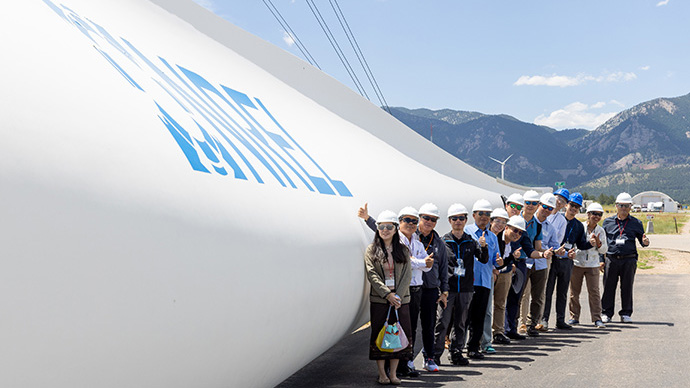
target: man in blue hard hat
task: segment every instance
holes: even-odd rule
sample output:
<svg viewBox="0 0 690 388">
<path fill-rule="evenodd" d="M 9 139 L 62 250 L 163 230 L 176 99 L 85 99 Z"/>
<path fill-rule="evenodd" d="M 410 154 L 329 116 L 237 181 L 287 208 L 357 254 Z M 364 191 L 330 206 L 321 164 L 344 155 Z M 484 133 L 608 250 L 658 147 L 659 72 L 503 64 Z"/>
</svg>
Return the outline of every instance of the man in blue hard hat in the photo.
<svg viewBox="0 0 690 388">
<path fill-rule="evenodd" d="M 547 283 L 543 319 L 548 323 L 552 298 L 554 289 L 556 289 L 556 326 L 558 329 L 569 330 L 573 327 L 565 322 L 565 313 L 570 280 L 572 272 L 573 262 L 576 252 L 575 248 L 582 250 L 586 250 L 592 248 L 596 242 L 593 238 L 588 242 L 583 224 L 575 218 L 583 204 L 583 196 L 579 193 L 574 193 L 570 195 L 564 216 L 567 222 L 565 233 L 560 246 L 554 253 Z"/>
</svg>

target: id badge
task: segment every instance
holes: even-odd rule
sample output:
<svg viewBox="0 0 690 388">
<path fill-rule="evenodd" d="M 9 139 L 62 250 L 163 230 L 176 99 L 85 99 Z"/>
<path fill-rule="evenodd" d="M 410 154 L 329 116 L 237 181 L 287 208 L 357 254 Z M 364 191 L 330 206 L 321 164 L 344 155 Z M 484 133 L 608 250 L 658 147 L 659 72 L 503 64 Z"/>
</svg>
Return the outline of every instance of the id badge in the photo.
<svg viewBox="0 0 690 388">
<path fill-rule="evenodd" d="M 566 243 L 565 245 L 564 243 L 564 248 L 567 250 L 571 250 L 573 246 L 571 243 Z"/>
<path fill-rule="evenodd" d="M 466 272 L 465 268 L 463 267 L 456 267 L 454 271 L 454 274 L 460 277 L 464 277 Z"/>
<path fill-rule="evenodd" d="M 528 270 L 532 268 L 534 265 L 533 263 L 527 263 L 526 266 Z"/>
<path fill-rule="evenodd" d="M 388 287 L 394 287 L 395 285 L 395 280 L 393 279 L 386 279 L 385 284 Z"/>
<path fill-rule="evenodd" d="M 615 244 L 618 245 L 624 245 L 625 243 L 625 239 L 621 238 L 617 238 L 615 241 Z"/>
</svg>

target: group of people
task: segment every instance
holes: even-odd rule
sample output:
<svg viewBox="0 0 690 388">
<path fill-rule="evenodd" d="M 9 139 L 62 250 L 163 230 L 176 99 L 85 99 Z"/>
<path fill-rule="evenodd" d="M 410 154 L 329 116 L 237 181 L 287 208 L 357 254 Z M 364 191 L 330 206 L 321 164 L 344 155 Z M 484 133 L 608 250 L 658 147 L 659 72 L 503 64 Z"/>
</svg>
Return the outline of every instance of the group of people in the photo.
<svg viewBox="0 0 690 388">
<path fill-rule="evenodd" d="M 374 241 L 367 248 L 364 256 L 367 276 L 371 285 L 370 300 L 371 332 L 369 358 L 377 361 L 379 384 L 400 384 L 400 377 L 418 377 L 413 360 L 417 323 L 421 323 L 423 367 L 427 372 L 437 372 L 447 344 L 449 352 L 448 359 L 453 365 L 469 365 L 469 359 L 480 360 L 495 351 L 493 344 L 505 345 L 548 331 L 553 295 L 555 290 L 555 327 L 560 330 L 571 330 L 572 326 L 580 323 L 581 306 L 579 301 L 583 278 L 587 286 L 591 319 L 595 327 L 602 328 L 614 317 L 616 287 L 620 279 L 622 309 L 618 311 L 622 323 L 632 323 L 633 285 L 637 259 L 636 239 L 643 247 L 649 245 L 641 221 L 630 215 L 632 199 L 628 193 L 620 193 L 616 200 L 616 214 L 607 218 L 599 225 L 604 213 L 602 206 L 595 202 L 586 207 L 587 219 L 584 223 L 575 218 L 583 206 L 583 196 L 563 188 L 541 195 L 532 190 L 509 195 L 503 208 L 493 208 L 488 200 L 480 199 L 474 203 L 470 212 L 463 204 L 455 203 L 448 208 L 447 215 L 451 230 L 442 237 L 435 229 L 441 215 L 437 205 L 428 202 L 419 208 L 405 207 L 397 213 L 386 209 L 375 219 L 369 216 L 367 204 L 357 213 L 375 233 Z M 409 346 L 393 352 L 381 348 L 376 340 L 382 328 L 397 321 L 407 338 Z M 599 273 L 603 271 L 603 294 L 599 288 Z M 566 318 L 566 307 L 569 303 L 569 314 Z"/>
</svg>

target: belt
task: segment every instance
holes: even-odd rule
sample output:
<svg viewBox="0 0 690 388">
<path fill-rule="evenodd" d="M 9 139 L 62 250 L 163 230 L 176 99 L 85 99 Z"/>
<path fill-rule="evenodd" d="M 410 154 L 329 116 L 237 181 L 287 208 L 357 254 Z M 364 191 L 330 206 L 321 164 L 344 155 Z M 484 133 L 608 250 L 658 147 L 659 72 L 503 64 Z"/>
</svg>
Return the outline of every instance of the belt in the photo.
<svg viewBox="0 0 690 388">
<path fill-rule="evenodd" d="M 417 291 L 421 290 L 422 286 L 420 285 L 418 286 L 411 286 L 408 288 L 412 291 L 418 292 Z"/>
<path fill-rule="evenodd" d="M 633 258 L 637 258 L 638 255 L 636 254 L 629 254 L 627 255 L 607 255 L 607 257 L 615 259 L 622 259 Z"/>
</svg>

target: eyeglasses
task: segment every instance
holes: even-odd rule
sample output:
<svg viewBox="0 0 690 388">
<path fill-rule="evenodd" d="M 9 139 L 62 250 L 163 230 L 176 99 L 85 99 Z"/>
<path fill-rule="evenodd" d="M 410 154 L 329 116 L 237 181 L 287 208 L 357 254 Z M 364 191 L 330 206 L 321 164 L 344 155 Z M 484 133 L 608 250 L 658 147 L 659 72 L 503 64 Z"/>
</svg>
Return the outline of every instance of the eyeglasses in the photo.
<svg viewBox="0 0 690 388">
<path fill-rule="evenodd" d="M 391 224 L 379 224 L 378 226 L 378 230 L 382 231 L 385 230 L 390 230 L 388 231 L 395 229 L 395 225 Z"/>
<path fill-rule="evenodd" d="M 434 222 L 434 223 L 438 221 L 437 220 L 438 218 L 425 215 L 422 215 L 421 218 L 427 221 Z"/>
<path fill-rule="evenodd" d="M 463 215 L 459 216 L 453 216 L 449 217 L 450 220 L 454 222 L 457 221 L 463 221 L 467 220 L 467 217 Z"/>
<path fill-rule="evenodd" d="M 525 201 L 526 206 L 527 205 L 530 205 L 535 206 L 539 204 L 539 201 Z"/>
<path fill-rule="evenodd" d="M 475 215 L 482 216 L 487 216 L 487 217 L 491 215 L 491 212 L 485 211 L 477 211 L 473 213 L 477 214 Z"/>
<path fill-rule="evenodd" d="M 523 205 L 516 204 L 514 203 L 510 203 L 509 205 L 510 207 L 519 211 L 522 210 L 523 206 Z"/>
<path fill-rule="evenodd" d="M 628 208 L 632 205 L 628 204 L 619 203 L 615 205 L 618 207 L 623 208 Z"/>
<path fill-rule="evenodd" d="M 416 225 L 418 223 L 418 219 L 415 218 L 405 217 L 400 220 L 406 223 Z"/>
<path fill-rule="evenodd" d="M 511 226 L 510 229 L 515 233 L 519 235 L 522 235 L 523 233 L 523 231 L 517 228 Z"/>
<path fill-rule="evenodd" d="M 590 212 L 590 213 L 592 216 L 601 217 L 603 216 L 603 213 L 601 212 Z"/>
<path fill-rule="evenodd" d="M 581 207 L 582 206 L 574 202 L 570 202 L 569 205 L 569 206 L 573 207 L 577 209 L 580 209 Z"/>
<path fill-rule="evenodd" d="M 553 207 L 543 204 L 542 203 L 542 208 L 543 208 L 549 211 L 553 211 L 554 209 Z"/>
<path fill-rule="evenodd" d="M 494 218 L 491 222 L 494 224 L 502 225 L 506 225 L 507 223 L 507 221 L 505 219 L 501 218 Z"/>
</svg>

